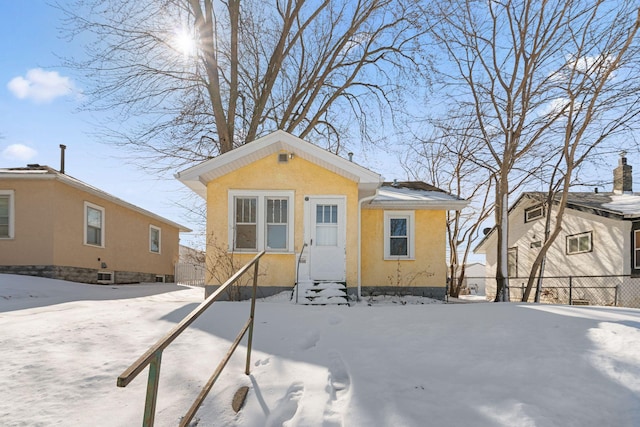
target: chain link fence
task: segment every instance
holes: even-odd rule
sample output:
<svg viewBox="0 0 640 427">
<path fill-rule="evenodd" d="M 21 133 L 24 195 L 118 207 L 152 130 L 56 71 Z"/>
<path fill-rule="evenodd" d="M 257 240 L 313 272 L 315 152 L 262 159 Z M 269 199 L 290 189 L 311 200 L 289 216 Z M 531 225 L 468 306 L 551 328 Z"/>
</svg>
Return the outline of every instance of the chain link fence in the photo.
<svg viewBox="0 0 640 427">
<path fill-rule="evenodd" d="M 541 285 L 540 302 L 548 304 L 584 305 L 610 306 L 640 308 L 640 278 L 620 275 L 618 276 L 569 276 L 543 277 Z M 509 289 L 510 301 L 521 301 L 527 285 L 528 277 L 509 278 Z M 467 278 L 464 282 L 475 283 L 483 281 L 486 296 L 488 301 L 493 301 L 495 297 L 496 285 L 495 277 L 476 278 Z M 473 294 L 477 292 L 474 287 L 463 283 L 461 294 L 469 293 Z M 533 302 L 535 297 L 537 279 L 536 277 L 528 302 Z"/>
</svg>

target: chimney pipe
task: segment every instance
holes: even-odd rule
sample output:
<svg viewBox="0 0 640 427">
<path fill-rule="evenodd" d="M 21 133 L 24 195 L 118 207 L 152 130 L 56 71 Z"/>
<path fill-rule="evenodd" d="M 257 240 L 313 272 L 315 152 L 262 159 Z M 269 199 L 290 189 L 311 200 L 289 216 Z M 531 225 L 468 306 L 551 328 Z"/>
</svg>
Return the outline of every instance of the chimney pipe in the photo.
<svg viewBox="0 0 640 427">
<path fill-rule="evenodd" d="M 632 192 L 632 166 L 627 164 L 626 151 L 622 151 L 620 154 L 619 164 L 617 168 L 614 169 L 613 173 L 614 175 L 613 192 L 617 194 L 630 193 Z"/>
<path fill-rule="evenodd" d="M 65 174 L 65 153 L 66 145 L 60 144 L 59 146 L 61 150 L 60 157 L 60 172 L 61 174 Z"/>
<path fill-rule="evenodd" d="M 353 162 L 353 157 L 354 153 L 353 152 L 349 152 L 348 155 L 350 163 L 351 162 Z"/>
</svg>

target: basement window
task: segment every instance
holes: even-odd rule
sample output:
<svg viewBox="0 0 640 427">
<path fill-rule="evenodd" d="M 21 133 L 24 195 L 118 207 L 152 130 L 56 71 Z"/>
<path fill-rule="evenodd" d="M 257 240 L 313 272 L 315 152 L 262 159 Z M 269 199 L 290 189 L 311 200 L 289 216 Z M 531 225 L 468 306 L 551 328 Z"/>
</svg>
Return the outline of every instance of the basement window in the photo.
<svg viewBox="0 0 640 427">
<path fill-rule="evenodd" d="M 110 284 L 114 282 L 113 279 L 113 272 L 105 272 L 101 271 L 97 273 L 97 282 L 101 284 Z"/>
</svg>

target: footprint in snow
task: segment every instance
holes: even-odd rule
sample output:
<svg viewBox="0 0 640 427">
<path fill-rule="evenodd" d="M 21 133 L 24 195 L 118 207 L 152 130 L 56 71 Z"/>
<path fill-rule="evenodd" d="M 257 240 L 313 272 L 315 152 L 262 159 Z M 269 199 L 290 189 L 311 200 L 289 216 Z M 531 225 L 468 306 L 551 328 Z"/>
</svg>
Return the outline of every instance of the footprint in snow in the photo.
<svg viewBox="0 0 640 427">
<path fill-rule="evenodd" d="M 299 346 L 301 350 L 308 350 L 316 346 L 320 338 L 320 332 L 318 331 L 309 331 L 301 341 Z"/>
<path fill-rule="evenodd" d="M 266 427 L 282 427 L 285 423 L 293 418 L 298 410 L 300 400 L 304 392 L 304 387 L 302 383 L 295 383 L 291 384 L 284 396 L 278 401 L 276 406 L 270 413 L 265 424 Z"/>
<path fill-rule="evenodd" d="M 262 365 L 262 366 L 266 365 L 270 363 L 270 358 L 268 357 L 264 359 L 260 359 L 256 361 L 254 365 L 257 367 Z"/>
</svg>

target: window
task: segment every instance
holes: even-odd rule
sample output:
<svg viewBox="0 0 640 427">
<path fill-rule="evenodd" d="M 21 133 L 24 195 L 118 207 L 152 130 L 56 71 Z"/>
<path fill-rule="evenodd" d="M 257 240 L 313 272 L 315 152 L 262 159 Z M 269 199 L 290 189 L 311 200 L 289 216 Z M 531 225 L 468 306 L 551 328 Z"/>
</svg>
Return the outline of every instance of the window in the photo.
<svg viewBox="0 0 640 427">
<path fill-rule="evenodd" d="M 517 246 L 512 248 L 508 248 L 507 253 L 507 273 L 508 277 L 513 278 L 518 277 L 517 265 L 518 257 L 518 250 Z"/>
<path fill-rule="evenodd" d="M 640 269 L 640 230 L 634 230 L 634 249 L 633 247 L 634 255 L 634 269 Z"/>
<path fill-rule="evenodd" d="M 288 212 L 288 198 L 267 198 L 266 225 L 267 238 L 266 239 L 268 249 L 279 249 L 286 250 L 287 246 Z"/>
<path fill-rule="evenodd" d="M 257 207 L 257 197 L 246 198 L 240 197 L 235 198 L 235 249 L 257 249 L 257 217 L 256 213 Z"/>
<path fill-rule="evenodd" d="M 385 238 L 384 247 L 384 255 L 385 259 L 414 259 L 414 227 L 415 217 L 413 211 L 386 211 L 384 214 L 384 234 Z"/>
<path fill-rule="evenodd" d="M 530 248 L 541 248 L 542 244 L 543 243 L 539 240 L 530 243 Z"/>
<path fill-rule="evenodd" d="M 10 239 L 14 238 L 14 190 L 0 190 L 0 239 Z"/>
<path fill-rule="evenodd" d="M 164 283 L 165 281 L 165 276 L 161 275 L 156 275 L 155 278 L 155 282 L 158 283 Z"/>
<path fill-rule="evenodd" d="M 161 245 L 161 229 L 155 226 L 150 225 L 149 240 L 149 248 L 150 252 L 159 254 Z"/>
<path fill-rule="evenodd" d="M 318 204 L 316 207 L 316 246 L 338 246 L 338 204 Z"/>
<path fill-rule="evenodd" d="M 525 222 L 528 222 L 536 220 L 540 218 L 544 217 L 544 208 L 542 204 L 525 209 Z"/>
<path fill-rule="evenodd" d="M 237 251 L 254 251 L 263 250 L 278 252 L 284 252 L 291 251 L 293 247 L 293 235 L 290 230 L 293 222 L 293 191 L 241 191 L 231 190 L 229 194 L 229 249 Z"/>
<path fill-rule="evenodd" d="M 585 232 L 579 234 L 568 236 L 566 238 L 566 250 L 567 254 L 576 254 L 588 252 L 592 252 L 592 232 Z"/>
<path fill-rule="evenodd" d="M 97 282 L 100 283 L 104 284 L 113 283 L 113 273 L 111 272 L 107 272 L 101 271 L 97 273 Z"/>
<path fill-rule="evenodd" d="M 105 222 L 104 208 L 85 201 L 85 227 L 84 240 L 85 244 L 104 247 L 104 220 Z"/>
</svg>

